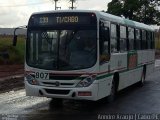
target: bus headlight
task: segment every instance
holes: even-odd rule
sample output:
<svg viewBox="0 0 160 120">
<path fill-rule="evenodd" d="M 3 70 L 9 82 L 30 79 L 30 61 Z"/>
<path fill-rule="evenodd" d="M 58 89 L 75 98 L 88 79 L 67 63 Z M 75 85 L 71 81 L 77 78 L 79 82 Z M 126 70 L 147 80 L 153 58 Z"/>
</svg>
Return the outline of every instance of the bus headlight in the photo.
<svg viewBox="0 0 160 120">
<path fill-rule="evenodd" d="M 34 85 L 38 85 L 38 82 L 35 78 L 30 75 L 27 75 L 25 76 L 27 81 L 28 81 L 29 84 Z"/>
<path fill-rule="evenodd" d="M 76 87 L 87 87 L 91 85 L 95 80 L 95 77 L 90 76 L 88 77 L 87 77 L 82 80 L 78 83 Z"/>
</svg>

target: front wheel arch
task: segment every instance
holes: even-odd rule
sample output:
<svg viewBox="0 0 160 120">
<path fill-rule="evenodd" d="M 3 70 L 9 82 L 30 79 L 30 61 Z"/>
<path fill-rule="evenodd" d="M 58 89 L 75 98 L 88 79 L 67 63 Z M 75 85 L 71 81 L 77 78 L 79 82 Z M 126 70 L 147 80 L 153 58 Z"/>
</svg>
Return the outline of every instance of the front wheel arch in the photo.
<svg viewBox="0 0 160 120">
<path fill-rule="evenodd" d="M 138 84 L 141 88 L 144 84 L 146 77 L 146 65 L 144 65 L 143 68 L 141 75 L 141 78 L 139 82 L 138 83 Z"/>
<path fill-rule="evenodd" d="M 119 83 L 119 74 L 120 73 L 116 72 L 113 77 L 113 80 L 115 80 L 116 88 L 116 93 L 118 91 Z"/>
<path fill-rule="evenodd" d="M 109 96 L 107 97 L 108 101 L 109 102 L 113 102 L 115 99 L 118 91 L 119 81 L 119 73 L 115 73 L 113 76 L 112 82 L 111 85 L 112 83 L 111 87 L 111 91 Z"/>
</svg>

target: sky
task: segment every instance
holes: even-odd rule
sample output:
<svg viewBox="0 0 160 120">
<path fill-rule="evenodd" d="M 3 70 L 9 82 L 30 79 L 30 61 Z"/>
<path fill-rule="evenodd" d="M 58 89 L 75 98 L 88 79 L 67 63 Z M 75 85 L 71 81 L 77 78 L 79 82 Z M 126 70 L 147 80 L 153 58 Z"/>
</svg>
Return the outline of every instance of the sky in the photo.
<svg viewBox="0 0 160 120">
<path fill-rule="evenodd" d="M 21 26 L 23 25 L 27 25 L 28 21 L 29 18 L 32 13 L 36 12 L 45 11 L 54 10 L 54 4 L 53 0 L 1 0 L 0 3 L 0 27 L 3 28 L 11 28 Z M 107 4 L 112 0 L 77 0 L 76 4 L 75 2 L 76 9 L 97 10 L 107 10 Z M 64 10 L 64 9 L 68 9 L 69 5 L 70 7 L 71 5 L 68 1 L 70 0 L 60 0 L 57 4 L 57 6 Z"/>
</svg>

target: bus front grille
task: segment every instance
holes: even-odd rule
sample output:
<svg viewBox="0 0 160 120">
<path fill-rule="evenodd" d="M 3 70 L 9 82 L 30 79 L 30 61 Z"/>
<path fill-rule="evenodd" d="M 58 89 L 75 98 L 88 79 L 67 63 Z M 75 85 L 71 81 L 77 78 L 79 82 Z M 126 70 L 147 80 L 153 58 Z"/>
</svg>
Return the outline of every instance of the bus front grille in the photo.
<svg viewBox="0 0 160 120">
<path fill-rule="evenodd" d="M 79 75 L 58 75 L 50 74 L 49 79 L 54 80 L 72 80 L 77 79 L 81 76 Z"/>
<path fill-rule="evenodd" d="M 45 91 L 49 94 L 56 94 L 65 95 L 69 94 L 70 90 L 61 90 L 49 89 L 45 89 Z"/>
<path fill-rule="evenodd" d="M 41 82 L 46 85 L 56 86 L 56 83 L 54 82 L 55 83 L 49 82 Z M 69 86 L 73 86 L 75 84 L 73 83 L 60 83 L 60 85 L 64 85 L 65 87 L 65 85 Z"/>
</svg>

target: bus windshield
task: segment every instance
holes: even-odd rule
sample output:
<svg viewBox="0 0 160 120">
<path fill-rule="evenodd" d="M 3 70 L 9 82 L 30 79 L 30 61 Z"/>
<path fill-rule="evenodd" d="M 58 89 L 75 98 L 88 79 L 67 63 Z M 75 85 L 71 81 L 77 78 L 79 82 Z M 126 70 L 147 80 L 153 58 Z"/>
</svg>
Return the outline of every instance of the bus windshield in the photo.
<svg viewBox="0 0 160 120">
<path fill-rule="evenodd" d="M 28 32 L 27 45 L 27 49 L 26 47 L 27 53 L 26 60 L 28 65 L 32 67 L 49 70 L 74 70 L 83 69 L 91 67 L 96 63 L 97 57 L 97 39 L 96 41 L 97 35 L 96 30 L 52 30 L 40 29 L 34 30 L 36 29 L 32 30 L 29 30 Z"/>
</svg>

